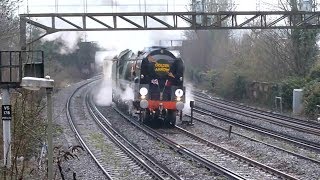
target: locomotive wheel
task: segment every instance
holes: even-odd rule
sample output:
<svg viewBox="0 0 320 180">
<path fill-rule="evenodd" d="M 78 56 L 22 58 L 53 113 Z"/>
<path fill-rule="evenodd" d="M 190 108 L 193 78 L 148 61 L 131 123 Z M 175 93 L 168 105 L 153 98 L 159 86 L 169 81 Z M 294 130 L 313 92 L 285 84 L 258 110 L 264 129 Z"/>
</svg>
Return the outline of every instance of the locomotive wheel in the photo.
<svg viewBox="0 0 320 180">
<path fill-rule="evenodd" d="M 167 119 L 166 123 L 169 128 L 171 128 L 175 127 L 176 121 L 176 111 L 174 110 L 168 110 Z"/>
</svg>

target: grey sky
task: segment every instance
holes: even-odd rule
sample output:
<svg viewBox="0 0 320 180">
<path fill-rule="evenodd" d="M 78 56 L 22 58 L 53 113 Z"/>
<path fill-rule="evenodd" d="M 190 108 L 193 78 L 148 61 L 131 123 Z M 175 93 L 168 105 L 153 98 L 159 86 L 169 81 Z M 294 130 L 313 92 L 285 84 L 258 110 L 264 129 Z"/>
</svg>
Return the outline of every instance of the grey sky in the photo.
<svg viewBox="0 0 320 180">
<path fill-rule="evenodd" d="M 54 12 L 58 10 L 58 12 L 84 12 L 85 10 L 88 12 L 101 12 L 112 11 L 116 12 L 125 11 L 157 11 L 161 9 L 165 11 L 185 11 L 187 6 L 190 1 L 188 0 L 124 0 L 67 0 L 69 1 L 63 0 L 24 0 L 22 9 L 21 7 L 21 12 L 26 12 L 27 1 L 29 5 L 29 9 L 30 13 L 49 12 Z M 256 10 L 256 6 L 260 4 L 260 10 L 270 10 L 272 5 L 277 5 L 279 0 L 234 0 L 236 5 L 236 10 L 245 11 Z M 88 6 L 87 8 L 83 8 L 86 3 Z M 56 3 L 58 5 L 58 9 L 55 8 Z"/>
</svg>

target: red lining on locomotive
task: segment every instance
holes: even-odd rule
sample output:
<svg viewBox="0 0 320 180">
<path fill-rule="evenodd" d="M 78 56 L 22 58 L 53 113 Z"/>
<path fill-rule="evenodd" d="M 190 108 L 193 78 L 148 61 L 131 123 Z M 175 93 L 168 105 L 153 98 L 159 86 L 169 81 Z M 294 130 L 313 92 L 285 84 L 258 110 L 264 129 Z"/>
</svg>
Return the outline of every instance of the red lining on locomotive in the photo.
<svg viewBox="0 0 320 180">
<path fill-rule="evenodd" d="M 159 104 L 161 103 L 163 104 L 163 108 L 166 109 L 176 110 L 176 102 L 172 101 L 162 101 L 152 100 L 148 100 L 149 105 L 148 106 L 149 109 L 157 109 L 159 108 Z"/>
</svg>

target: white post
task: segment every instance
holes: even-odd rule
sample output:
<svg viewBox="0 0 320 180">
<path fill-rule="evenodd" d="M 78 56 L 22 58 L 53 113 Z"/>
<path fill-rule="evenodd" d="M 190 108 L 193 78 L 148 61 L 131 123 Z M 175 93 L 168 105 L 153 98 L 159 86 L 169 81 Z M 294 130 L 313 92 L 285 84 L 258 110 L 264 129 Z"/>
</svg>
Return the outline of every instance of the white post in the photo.
<svg viewBox="0 0 320 180">
<path fill-rule="evenodd" d="M 11 166 L 11 128 L 11 121 L 9 120 L 3 120 L 3 136 L 4 160 L 4 166 L 8 168 Z M 10 98 L 9 89 L 7 88 L 3 89 L 2 90 L 2 105 L 10 105 Z"/>
<path fill-rule="evenodd" d="M 293 110 L 293 114 L 296 115 L 300 115 L 302 113 L 303 109 L 303 90 L 301 89 L 294 89 L 293 92 L 293 105 L 292 103 Z"/>
<path fill-rule="evenodd" d="M 317 114 L 317 121 L 320 121 L 320 110 L 319 112 L 320 108 L 320 105 L 316 105 L 316 111 L 317 109 L 316 113 L 317 112 L 316 116 Z"/>
<path fill-rule="evenodd" d="M 53 146 L 52 123 L 52 113 L 53 109 L 52 104 L 52 88 L 46 88 L 47 98 L 47 113 L 48 125 L 47 129 L 48 147 L 48 180 L 53 180 Z"/>
<path fill-rule="evenodd" d="M 283 113 L 282 101 L 282 97 L 276 96 L 275 99 L 275 107 L 277 111 L 278 109 L 278 101 L 279 99 L 279 103 L 280 113 Z"/>
</svg>

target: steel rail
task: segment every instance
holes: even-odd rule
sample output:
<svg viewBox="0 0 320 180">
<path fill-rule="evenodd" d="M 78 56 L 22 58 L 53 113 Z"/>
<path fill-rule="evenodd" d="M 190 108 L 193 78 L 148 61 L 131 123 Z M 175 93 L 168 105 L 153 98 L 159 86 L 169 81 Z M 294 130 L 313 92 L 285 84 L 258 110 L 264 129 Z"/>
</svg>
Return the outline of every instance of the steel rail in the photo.
<svg viewBox="0 0 320 180">
<path fill-rule="evenodd" d="M 263 169 L 267 172 L 271 174 L 273 174 L 281 178 L 293 180 L 295 180 L 298 179 L 294 177 L 283 172 L 277 170 L 269 166 L 263 164 L 254 160 L 241 155 L 229 150 L 222 147 L 218 145 L 192 133 L 180 127 L 176 126 L 176 129 L 185 134 L 191 138 L 210 147 L 212 147 L 223 153 L 227 154 L 230 156 L 240 160 L 240 161 L 244 161 L 250 165 L 252 165 Z"/>
<path fill-rule="evenodd" d="M 254 113 L 255 113 L 272 118 L 276 118 L 276 119 L 288 121 L 293 123 L 302 125 L 313 128 L 320 130 L 320 123 L 319 123 L 315 121 L 310 121 L 290 116 L 284 114 L 280 114 L 275 112 L 268 111 L 246 105 L 241 104 L 231 101 L 214 97 L 212 97 L 201 92 L 197 92 L 194 94 L 196 97 L 205 98 L 209 101 L 212 101 L 216 103 L 222 104 L 229 107 L 233 107 Z"/>
<path fill-rule="evenodd" d="M 117 112 L 131 123 L 144 132 L 154 138 L 166 144 L 170 147 L 178 152 L 186 155 L 193 159 L 202 164 L 209 169 L 210 169 L 230 179 L 239 179 L 244 180 L 245 178 L 240 176 L 229 170 L 216 164 L 215 163 L 204 158 L 189 150 L 183 146 L 174 142 L 169 139 L 165 138 L 165 137 L 154 130 L 153 129 L 143 125 L 136 121 L 131 119 L 115 107 L 114 108 Z"/>
<path fill-rule="evenodd" d="M 297 123 L 293 123 L 280 121 L 274 118 L 270 118 L 265 115 L 261 115 L 257 113 L 253 112 L 245 111 L 241 109 L 238 109 L 234 107 L 224 107 L 223 105 L 215 104 L 211 102 L 208 102 L 208 100 L 201 99 L 201 101 L 199 98 L 195 98 L 195 99 L 204 104 L 212 106 L 216 108 L 220 109 L 233 113 L 256 119 L 258 119 L 259 118 L 271 123 L 272 124 L 278 125 L 280 126 L 289 128 L 301 131 L 306 133 L 315 135 L 320 136 L 320 129 L 308 127 L 301 125 Z"/>
<path fill-rule="evenodd" d="M 207 115 L 212 117 L 229 123 L 246 129 L 254 131 L 274 137 L 283 140 L 296 144 L 303 147 L 311 149 L 315 151 L 320 152 L 320 145 L 316 143 L 297 138 L 290 136 L 277 132 L 264 128 L 245 122 L 239 120 L 234 118 L 212 112 L 203 109 L 195 108 L 194 111 L 199 113 L 202 114 Z"/>
<path fill-rule="evenodd" d="M 260 143 L 273 148 L 287 153 L 298 157 L 299 158 L 311 161 L 315 163 L 320 164 L 320 161 L 315 159 L 310 158 L 306 156 L 301 155 L 296 153 L 270 144 L 253 138 L 249 137 L 233 131 L 231 133 L 247 139 L 252 141 Z M 205 121 L 200 119 L 196 117 L 193 117 L 193 119 L 208 126 L 216 128 L 226 132 L 230 131 L 229 130 Z M 186 114 L 185 116 L 190 117 L 192 116 Z"/>
<path fill-rule="evenodd" d="M 196 95 L 196 99 L 197 99 L 204 103 L 204 104 L 211 105 L 220 109 L 239 114 L 249 117 L 256 118 L 261 118 L 269 122 L 274 124 L 283 126 L 302 131 L 307 133 L 316 135 L 320 136 L 320 125 L 315 122 L 303 121 L 292 118 L 286 117 L 277 116 L 273 114 L 261 111 L 255 110 L 251 108 L 244 106 L 233 104 L 229 102 L 225 102 L 221 100 L 212 99 L 212 97 L 210 100 L 206 99 L 205 98 L 198 95 Z"/>
<path fill-rule="evenodd" d="M 76 135 L 76 137 L 81 144 L 83 146 L 93 159 L 94 161 L 102 171 L 105 175 L 108 180 L 112 180 L 112 178 L 107 171 L 101 164 L 86 144 L 83 139 L 80 135 L 73 122 L 71 114 L 71 110 L 70 105 L 72 97 L 82 88 L 87 85 L 97 80 L 98 79 L 94 79 L 78 87 L 71 95 L 68 99 L 66 105 L 67 112 L 66 110 L 66 112 L 68 121 L 71 127 L 71 128 Z"/>
<path fill-rule="evenodd" d="M 154 166 L 155 166 L 168 175 L 173 179 L 176 180 L 180 180 L 182 179 L 173 172 L 164 166 L 160 164 L 154 159 L 152 157 L 148 156 L 139 149 L 136 147 L 131 143 L 116 130 L 111 126 L 111 124 L 102 114 L 98 109 L 94 103 L 93 104 L 92 96 L 87 95 L 86 105 L 89 110 L 90 113 L 103 132 L 105 132 L 112 140 L 114 142 L 125 151 L 130 155 L 130 157 L 140 164 L 145 170 L 149 171 L 151 175 L 155 178 L 160 179 L 167 179 L 163 177 L 151 167 L 142 159 L 122 143 L 121 144 L 120 139 L 127 143 L 130 147 Z"/>
</svg>

